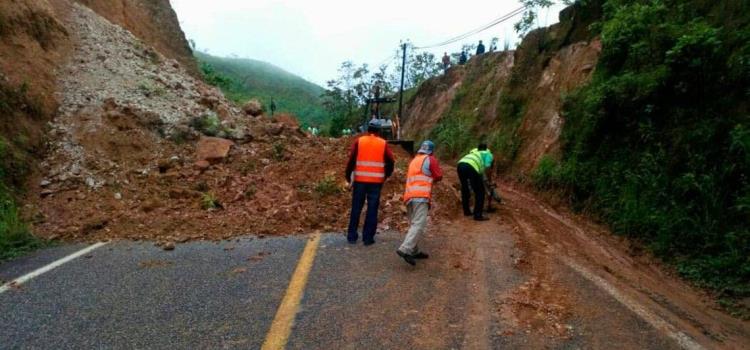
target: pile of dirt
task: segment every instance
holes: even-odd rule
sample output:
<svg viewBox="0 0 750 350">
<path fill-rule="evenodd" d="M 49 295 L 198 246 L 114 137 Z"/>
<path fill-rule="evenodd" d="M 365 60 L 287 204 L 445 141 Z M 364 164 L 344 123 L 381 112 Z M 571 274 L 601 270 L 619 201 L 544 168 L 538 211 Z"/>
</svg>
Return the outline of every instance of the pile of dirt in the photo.
<svg viewBox="0 0 750 350">
<path fill-rule="evenodd" d="M 247 234 L 282 235 L 318 231 L 343 232 L 348 223 L 351 195 L 346 188 L 343 174 L 351 139 L 329 139 L 312 137 L 288 128 L 274 141 L 254 141 L 232 147 L 226 160 L 202 170 L 194 164 L 196 157 L 191 148 L 172 148 L 172 156 L 161 158 L 153 165 L 140 170 L 136 168 L 121 174 L 125 177 L 116 184 L 105 184 L 95 190 L 84 185 L 58 189 L 40 200 L 40 211 L 36 231 L 53 238 L 80 240 L 97 240 L 115 238 L 141 239 L 181 242 L 196 239 L 224 239 Z M 397 158 L 397 168 L 384 187 L 381 200 L 380 230 L 406 230 L 405 206 L 401 199 L 409 155 L 402 150 L 393 148 Z M 449 218 L 459 212 L 455 189 L 447 185 L 437 185 L 434 218 Z"/>
<path fill-rule="evenodd" d="M 111 23 L 87 7 L 73 2 L 65 28 L 75 46 L 59 77 L 57 94 L 60 105 L 57 116 L 49 125 L 49 150 L 42 164 L 43 169 L 30 192 L 40 194 L 29 201 L 26 211 L 39 237 L 68 240 L 144 239 L 167 243 L 166 247 L 174 247 L 173 243 L 197 239 L 225 239 L 245 234 L 280 235 L 318 231 L 344 231 L 349 218 L 350 194 L 344 186 L 344 168 L 352 139 L 324 139 L 304 134 L 293 116 L 281 115 L 276 118 L 249 115 L 232 104 L 216 89 L 192 77 L 182 64 L 163 55 L 123 28 Z M 406 229 L 405 208 L 401 200 L 409 154 L 394 148 L 398 162 L 394 175 L 385 185 L 381 201 L 380 230 Z M 458 212 L 456 189 L 440 184 L 436 190 L 435 217 L 449 217 Z"/>
</svg>

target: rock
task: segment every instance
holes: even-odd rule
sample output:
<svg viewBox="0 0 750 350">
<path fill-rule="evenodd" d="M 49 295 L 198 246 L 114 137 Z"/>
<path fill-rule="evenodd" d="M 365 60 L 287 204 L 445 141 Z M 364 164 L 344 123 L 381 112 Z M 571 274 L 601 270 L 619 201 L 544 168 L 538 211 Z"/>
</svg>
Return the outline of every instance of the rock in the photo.
<svg viewBox="0 0 750 350">
<path fill-rule="evenodd" d="M 268 135 L 273 136 L 278 136 L 283 132 L 284 128 L 284 124 L 280 123 L 274 123 L 267 126 L 266 126 L 265 130 Z"/>
<path fill-rule="evenodd" d="M 175 243 L 173 242 L 167 242 L 163 244 L 162 249 L 166 251 L 171 251 L 175 249 Z"/>
<path fill-rule="evenodd" d="M 91 188 L 95 188 L 96 186 L 96 181 L 91 177 L 87 177 L 85 181 L 86 185 Z"/>
<path fill-rule="evenodd" d="M 263 111 L 263 109 L 262 105 L 259 101 L 255 99 L 252 99 L 246 103 L 242 109 L 243 111 L 246 115 L 255 116 L 253 117 L 262 115 Z"/>
<path fill-rule="evenodd" d="M 215 110 L 218 117 L 222 120 L 226 120 L 230 118 L 231 116 L 231 111 L 229 107 L 223 104 L 219 104 Z"/>
<path fill-rule="evenodd" d="M 55 192 L 49 189 L 45 189 L 40 192 L 40 196 L 43 198 L 51 195 Z"/>
<path fill-rule="evenodd" d="M 283 124 L 293 130 L 296 130 L 300 128 L 300 126 L 299 122 L 297 118 L 289 114 L 285 113 L 278 113 L 274 118 L 275 121 Z"/>
<path fill-rule="evenodd" d="M 45 179 L 41 181 L 40 184 L 41 187 L 46 187 L 50 185 L 51 183 L 51 181 Z"/>
<path fill-rule="evenodd" d="M 197 169 L 200 170 L 205 170 L 209 168 L 211 164 L 206 160 L 199 160 L 194 164 Z"/>
<path fill-rule="evenodd" d="M 168 170 L 173 168 L 176 164 L 177 163 L 170 160 L 160 160 L 157 165 L 160 174 L 161 173 L 166 173 Z"/>
<path fill-rule="evenodd" d="M 117 200 L 122 200 L 122 194 L 118 192 L 119 193 L 115 193 L 114 196 L 114 198 Z"/>
<path fill-rule="evenodd" d="M 147 213 L 151 212 L 156 209 L 160 207 L 161 207 L 161 203 L 159 201 L 152 199 L 153 200 L 148 200 L 144 202 L 141 206 L 141 210 Z"/>
<path fill-rule="evenodd" d="M 81 229 L 81 234 L 87 235 L 93 232 L 101 230 L 105 228 L 109 224 L 109 219 L 105 218 L 94 218 L 88 222 L 84 224 L 84 225 Z"/>
<path fill-rule="evenodd" d="M 196 149 L 196 160 L 199 161 L 204 160 L 210 163 L 217 163 L 225 159 L 228 155 L 231 148 L 234 144 L 233 141 L 225 139 L 213 137 L 202 137 L 198 142 Z"/>
<path fill-rule="evenodd" d="M 214 95 L 203 95 L 199 101 L 200 104 L 205 106 L 211 109 L 215 109 L 218 105 L 220 101 L 218 97 Z"/>
</svg>

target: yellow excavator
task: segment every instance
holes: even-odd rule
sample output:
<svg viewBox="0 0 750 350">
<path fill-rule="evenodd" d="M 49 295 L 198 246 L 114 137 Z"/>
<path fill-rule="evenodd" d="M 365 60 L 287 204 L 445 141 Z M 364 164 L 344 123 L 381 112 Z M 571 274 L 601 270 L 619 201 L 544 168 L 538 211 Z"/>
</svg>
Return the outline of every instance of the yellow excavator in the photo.
<svg viewBox="0 0 750 350">
<path fill-rule="evenodd" d="M 412 155 L 414 154 L 414 140 L 401 140 L 400 120 L 398 115 L 391 117 L 382 115 L 381 110 L 381 105 L 398 102 L 395 99 L 386 97 L 380 97 L 380 86 L 375 86 L 373 95 L 375 96 L 366 100 L 364 122 L 361 129 L 365 130 L 370 122 L 374 120 L 379 124 L 380 130 L 380 136 L 387 140 L 389 144 L 399 145 L 401 147 Z"/>
</svg>

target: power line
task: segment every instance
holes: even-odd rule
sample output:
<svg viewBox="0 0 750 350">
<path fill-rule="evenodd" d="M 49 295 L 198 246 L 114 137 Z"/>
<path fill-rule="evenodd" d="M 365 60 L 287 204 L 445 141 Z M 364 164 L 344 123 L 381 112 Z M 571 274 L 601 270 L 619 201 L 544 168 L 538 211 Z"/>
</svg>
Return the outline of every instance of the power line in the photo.
<svg viewBox="0 0 750 350">
<path fill-rule="evenodd" d="M 489 23 L 465 33 L 435 44 L 424 46 L 418 47 L 414 47 L 414 49 L 426 49 L 438 47 L 448 45 L 464 39 L 473 35 L 481 32 L 493 27 L 510 19 L 515 16 L 524 12 L 526 8 L 525 6 L 519 8 L 514 10 L 507 14 L 493 20 Z"/>
</svg>

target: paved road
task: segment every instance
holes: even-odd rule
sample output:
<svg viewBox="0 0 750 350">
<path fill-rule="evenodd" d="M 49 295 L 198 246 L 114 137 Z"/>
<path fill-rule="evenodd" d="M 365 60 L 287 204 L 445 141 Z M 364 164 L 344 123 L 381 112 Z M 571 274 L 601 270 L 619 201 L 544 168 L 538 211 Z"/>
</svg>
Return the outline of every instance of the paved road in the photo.
<svg viewBox="0 0 750 350">
<path fill-rule="evenodd" d="M 520 252 L 508 227 L 493 222 L 483 226 L 455 224 L 429 236 L 422 247 L 433 255 L 416 267 L 407 266 L 394 252 L 402 237 L 393 231 L 378 236 L 378 243 L 371 247 L 348 245 L 342 235 L 322 235 L 292 326 L 285 341 L 290 349 L 372 348 L 469 349 L 506 348 L 677 348 L 676 342 L 660 332 L 575 271 L 568 270 L 561 279 L 573 290 L 560 304 L 587 304 L 586 308 L 553 309 L 558 302 L 540 297 L 546 306 L 540 307 L 532 301 L 518 301 L 517 292 L 534 281 L 519 264 Z M 310 236 L 259 239 L 254 237 L 218 243 L 196 242 L 178 245 L 174 251 L 165 251 L 145 242 L 113 242 L 0 294 L 0 347 L 4 349 L 143 348 L 174 349 L 200 348 L 257 349 L 263 344 Z M 39 251 L 23 258 L 0 265 L 0 279 L 8 281 L 83 248 L 82 244 Z"/>
</svg>

